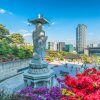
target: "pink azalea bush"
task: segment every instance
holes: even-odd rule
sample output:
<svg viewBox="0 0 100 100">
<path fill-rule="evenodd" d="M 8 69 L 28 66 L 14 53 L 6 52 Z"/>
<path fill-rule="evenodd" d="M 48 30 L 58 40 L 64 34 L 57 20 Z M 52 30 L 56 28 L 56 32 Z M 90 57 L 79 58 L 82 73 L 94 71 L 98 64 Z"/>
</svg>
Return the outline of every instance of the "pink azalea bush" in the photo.
<svg viewBox="0 0 100 100">
<path fill-rule="evenodd" d="M 96 68 L 92 68 L 90 69 L 86 69 L 83 73 L 79 74 L 76 75 L 76 78 L 74 78 L 66 74 L 65 76 L 64 83 L 66 84 L 66 88 L 63 88 L 62 91 L 62 95 L 63 95 L 60 100 L 100 100 L 100 70 L 99 72 Z"/>
</svg>

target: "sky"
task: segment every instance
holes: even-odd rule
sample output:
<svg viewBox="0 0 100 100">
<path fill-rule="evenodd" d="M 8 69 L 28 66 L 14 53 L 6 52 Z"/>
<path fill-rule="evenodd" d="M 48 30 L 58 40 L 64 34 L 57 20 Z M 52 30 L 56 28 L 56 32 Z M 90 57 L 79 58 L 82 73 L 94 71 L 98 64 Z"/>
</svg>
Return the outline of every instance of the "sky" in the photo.
<svg viewBox="0 0 100 100">
<path fill-rule="evenodd" d="M 39 13 L 40 14 L 42 15 L 49 21 L 49 25 L 45 25 L 43 28 L 46 32 L 47 37 L 48 35 L 48 41 L 58 41 L 58 42 L 62 41 L 67 43 L 68 44 L 74 44 L 75 46 L 76 34 L 76 28 L 78 24 L 83 24 L 87 25 L 88 29 L 87 30 L 87 37 L 88 43 L 96 43 L 100 42 L 100 0 L 0 0 L 0 23 L 4 25 L 9 29 L 11 34 L 14 33 L 21 33 L 24 37 L 26 42 L 32 42 L 32 37 L 31 35 L 33 30 L 35 30 L 35 26 L 33 25 L 30 26 L 28 23 L 27 19 L 28 19 L 32 20 L 37 18 Z"/>
</svg>

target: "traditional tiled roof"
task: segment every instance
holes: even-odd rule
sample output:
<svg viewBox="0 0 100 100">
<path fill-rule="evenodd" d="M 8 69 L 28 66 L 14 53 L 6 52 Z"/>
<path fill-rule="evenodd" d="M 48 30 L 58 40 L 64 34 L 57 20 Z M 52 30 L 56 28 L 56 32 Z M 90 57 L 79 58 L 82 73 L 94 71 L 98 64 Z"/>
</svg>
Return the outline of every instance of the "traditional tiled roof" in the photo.
<svg viewBox="0 0 100 100">
<path fill-rule="evenodd" d="M 63 57 L 66 59 L 81 59 L 81 56 L 78 54 L 67 54 L 67 55 Z"/>
<path fill-rule="evenodd" d="M 44 24 L 48 24 L 49 23 L 46 19 L 42 18 L 38 18 L 34 20 L 29 20 L 28 19 L 29 23 L 35 24 L 39 23 Z"/>
</svg>

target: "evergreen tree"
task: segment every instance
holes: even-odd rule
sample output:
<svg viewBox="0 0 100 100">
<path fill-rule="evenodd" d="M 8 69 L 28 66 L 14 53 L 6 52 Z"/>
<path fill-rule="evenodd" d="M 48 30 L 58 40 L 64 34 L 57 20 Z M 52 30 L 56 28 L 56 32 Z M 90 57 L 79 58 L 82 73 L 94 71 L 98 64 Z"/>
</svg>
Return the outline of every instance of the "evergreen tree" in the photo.
<svg viewBox="0 0 100 100">
<path fill-rule="evenodd" d="M 5 28 L 6 27 L 1 24 L 0 25 L 0 40 L 2 40 L 2 39 L 7 37 L 8 34 L 9 36 L 9 30 Z"/>
</svg>

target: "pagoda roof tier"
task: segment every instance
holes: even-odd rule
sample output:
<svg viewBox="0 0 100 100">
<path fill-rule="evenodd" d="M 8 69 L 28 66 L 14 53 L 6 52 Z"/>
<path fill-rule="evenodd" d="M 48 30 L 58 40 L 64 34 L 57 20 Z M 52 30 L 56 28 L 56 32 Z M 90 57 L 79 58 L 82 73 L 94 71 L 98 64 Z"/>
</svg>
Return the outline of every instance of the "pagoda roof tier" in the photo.
<svg viewBox="0 0 100 100">
<path fill-rule="evenodd" d="M 27 20 L 30 22 L 28 23 L 35 24 L 39 23 L 44 24 L 48 24 L 49 23 L 46 19 L 42 18 L 38 18 L 34 20 Z"/>
</svg>

